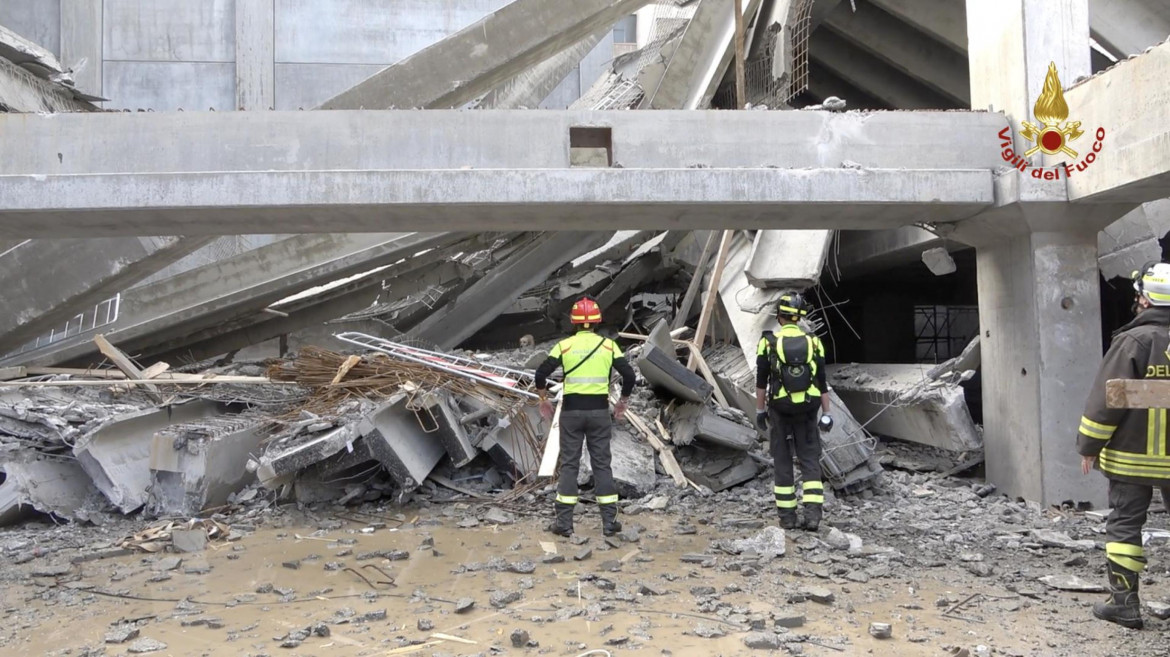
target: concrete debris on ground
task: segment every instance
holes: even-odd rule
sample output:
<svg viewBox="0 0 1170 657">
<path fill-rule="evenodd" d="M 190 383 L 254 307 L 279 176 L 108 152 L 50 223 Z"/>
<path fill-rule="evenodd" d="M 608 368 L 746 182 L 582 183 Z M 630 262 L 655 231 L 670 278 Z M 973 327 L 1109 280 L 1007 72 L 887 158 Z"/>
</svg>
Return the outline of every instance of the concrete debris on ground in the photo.
<svg viewBox="0 0 1170 657">
<path fill-rule="evenodd" d="M 533 372 L 554 341 L 573 328 L 564 320 L 573 301 L 587 294 L 598 300 L 608 321 L 638 339 L 618 338 L 641 375 L 632 404 L 630 424 L 616 426 L 612 448 L 615 479 L 624 498 L 639 498 L 660 488 L 664 479 L 716 493 L 753 481 L 770 466 L 767 443 L 754 426 L 754 347 L 715 341 L 700 352 L 683 339 L 701 304 L 677 312 L 681 291 L 704 288 L 710 262 L 699 263 L 693 250 L 706 235 L 676 231 L 627 231 L 580 240 L 556 262 L 531 256 L 550 242 L 533 233 L 482 237 L 464 250 L 444 256 L 447 242 L 390 267 L 410 279 L 407 290 L 327 323 L 321 337 L 352 351 L 346 354 L 303 343 L 317 328 L 287 338 L 297 349 L 266 361 L 234 360 L 235 354 L 174 369 L 162 362 L 135 364 L 104 338 L 96 338 L 103 351 L 117 354 L 120 370 L 16 367 L 0 394 L 0 469 L 8 474 L 0 487 L 0 521 L 13 524 L 38 511 L 64 519 L 107 521 L 109 511 L 153 517 L 194 517 L 211 510 L 291 499 L 303 504 L 337 503 L 354 506 L 389 497 L 404 505 L 419 496 L 447 494 L 508 500 L 552 490 L 536 476 L 549 427 L 536 411 Z M 873 457 L 873 438 L 837 403 L 838 428 L 825 436 L 825 479 L 841 493 L 857 493 L 876 483 L 881 468 Z M 768 255 L 810 250 L 805 242 L 782 230 L 753 241 L 738 234 L 728 278 L 744 281 L 749 264 L 756 284 L 814 280 L 823 257 L 813 252 L 796 280 L 767 263 Z M 524 270 L 523 293 L 508 302 L 483 304 L 474 326 L 458 335 L 464 349 L 437 350 L 408 334 L 423 326 L 431 337 L 453 312 L 466 314 L 481 295 L 463 293 L 513 278 Z M 744 321 L 758 323 L 778 290 L 750 287 L 753 307 L 744 308 L 721 287 L 724 306 L 735 304 Z M 175 537 L 175 550 L 199 551 L 198 537 Z M 593 479 L 587 452 L 582 454 L 581 483 L 587 491 Z M 169 334 L 170 347 L 183 345 Z M 438 305 L 455 304 L 436 314 Z"/>
</svg>

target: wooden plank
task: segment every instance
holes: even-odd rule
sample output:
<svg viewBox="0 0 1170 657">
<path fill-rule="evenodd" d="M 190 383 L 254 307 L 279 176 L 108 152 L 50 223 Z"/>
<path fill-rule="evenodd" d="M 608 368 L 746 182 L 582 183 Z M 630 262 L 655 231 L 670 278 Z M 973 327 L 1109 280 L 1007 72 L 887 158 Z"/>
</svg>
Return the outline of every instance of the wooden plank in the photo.
<svg viewBox="0 0 1170 657">
<path fill-rule="evenodd" d="M 559 397 L 551 423 L 547 440 L 538 471 L 538 477 L 553 477 L 556 473 L 556 467 L 559 454 L 560 431 L 559 427 L 561 414 L 563 406 L 563 397 Z"/>
<path fill-rule="evenodd" d="M 335 386 L 339 384 L 354 366 L 361 362 L 361 356 L 355 355 L 349 355 L 339 368 L 331 382 L 331 385 Z"/>
<path fill-rule="evenodd" d="M 1127 409 L 1162 408 L 1170 408 L 1170 379 L 1161 380 L 1157 379 L 1132 380 L 1128 379 L 1111 379 L 1106 382 L 1106 404 L 1108 408 Z"/>
<path fill-rule="evenodd" d="M 672 478 L 677 486 L 684 487 L 690 483 L 678 464 L 673 453 L 659 438 L 646 422 L 631 411 L 627 410 L 626 417 L 634 428 L 643 435 L 656 451 L 665 470 Z"/>
<path fill-rule="evenodd" d="M 168 385 L 240 384 L 281 385 L 299 385 L 295 382 L 274 381 L 265 377 L 233 376 L 215 376 L 204 378 L 193 376 L 189 378 L 142 380 L 79 380 L 57 381 L 18 381 L 0 382 L 0 387 L 26 387 L 45 386 L 49 387 L 94 386 L 126 386 L 143 385 L 147 386 Z"/>
<path fill-rule="evenodd" d="M 120 371 L 112 369 L 76 368 L 54 367 L 26 367 L 28 377 L 29 376 L 68 375 L 83 376 L 90 378 L 96 378 L 120 380 L 126 379 L 126 375 Z"/>
<path fill-rule="evenodd" d="M 703 306 L 695 337 L 694 342 L 701 347 L 704 341 L 714 307 L 719 294 L 719 286 L 726 263 L 731 242 L 735 231 L 727 230 L 723 232 L 715 267 L 708 289 L 708 295 Z M 696 365 L 693 355 L 687 366 L 691 371 L 695 370 Z"/>
<path fill-rule="evenodd" d="M 25 367 L 16 366 L 18 367 L 8 367 L 0 368 L 0 381 L 10 381 L 10 380 L 23 378 L 27 376 L 27 371 Z"/>
<path fill-rule="evenodd" d="M 160 361 L 143 370 L 142 371 L 142 376 L 144 380 L 148 380 L 155 379 L 167 371 L 171 367 L 168 363 Z"/>
<path fill-rule="evenodd" d="M 95 343 L 103 355 L 110 359 L 116 366 L 126 374 L 128 380 L 144 380 L 142 372 L 127 355 L 113 345 L 101 333 L 94 336 Z M 149 396 L 157 402 L 162 403 L 162 397 L 157 387 L 149 383 L 145 386 Z"/>
<path fill-rule="evenodd" d="M 714 248 L 716 238 L 718 234 L 717 231 L 710 231 L 707 239 L 691 280 L 688 285 L 684 298 L 672 323 L 672 329 L 676 330 L 683 327 L 693 305 L 703 278 L 703 273 L 707 267 L 707 263 Z"/>
</svg>

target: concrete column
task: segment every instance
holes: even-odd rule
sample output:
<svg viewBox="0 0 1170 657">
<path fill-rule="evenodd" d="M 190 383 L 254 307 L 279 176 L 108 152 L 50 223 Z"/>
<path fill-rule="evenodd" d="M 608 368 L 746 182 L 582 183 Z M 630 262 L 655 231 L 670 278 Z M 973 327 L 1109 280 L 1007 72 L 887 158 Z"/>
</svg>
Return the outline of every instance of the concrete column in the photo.
<svg viewBox="0 0 1170 657">
<path fill-rule="evenodd" d="M 238 110 L 267 110 L 275 107 L 275 40 L 274 33 L 275 17 L 274 0 L 235 0 L 236 50 L 236 97 Z"/>
<path fill-rule="evenodd" d="M 1054 505 L 1067 500 L 1091 502 L 1100 509 L 1106 506 L 1104 480 L 1098 476 L 1083 477 L 1074 445 L 1078 422 L 1101 357 L 1100 305 L 1095 235 L 1036 232 L 977 250 L 979 301 L 983 378 L 984 436 L 988 478 L 1006 494 Z"/>
<path fill-rule="evenodd" d="M 984 436 L 988 478 L 1005 493 L 1048 504 L 1088 501 L 1101 508 L 1107 504 L 1103 477 L 1081 475 L 1075 440 L 1078 422 L 1102 353 L 1096 230 L 1086 228 L 1084 212 L 1070 206 L 1064 181 L 1035 181 L 1011 171 L 997 185 L 997 206 L 976 238 L 983 375 Z M 1090 73 L 1088 13 L 1087 0 L 967 0 L 967 15 L 972 107 L 1005 112 L 1015 133 L 1016 150 L 1023 148 L 1019 122 L 1032 119 L 1033 105 L 1041 92 L 1050 62 L 1055 63 L 1064 86 Z M 1011 231 L 997 231 L 996 216 L 1023 218 Z"/>
<path fill-rule="evenodd" d="M 87 94 L 101 96 L 103 91 L 103 0 L 61 0 L 60 17 L 60 62 L 67 68 L 74 68 L 74 78 L 78 89 Z"/>
</svg>

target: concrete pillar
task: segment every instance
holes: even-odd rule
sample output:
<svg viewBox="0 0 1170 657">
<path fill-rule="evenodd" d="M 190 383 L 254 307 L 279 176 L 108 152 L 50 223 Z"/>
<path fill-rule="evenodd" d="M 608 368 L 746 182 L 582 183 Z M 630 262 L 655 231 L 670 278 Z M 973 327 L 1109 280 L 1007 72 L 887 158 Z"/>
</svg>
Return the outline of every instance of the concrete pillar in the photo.
<svg viewBox="0 0 1170 657">
<path fill-rule="evenodd" d="M 236 88 L 237 110 L 265 110 L 275 108 L 275 40 L 274 27 L 275 19 L 274 0 L 235 0 L 236 49 Z"/>
<path fill-rule="evenodd" d="M 60 62 L 67 68 L 73 68 L 76 86 L 81 92 L 102 97 L 103 87 L 103 0 L 61 0 L 60 15 Z"/>
<path fill-rule="evenodd" d="M 1074 442 L 1079 418 L 1101 358 L 1099 282 L 1097 266 L 1096 232 L 1075 218 L 1063 181 L 1034 181 L 1010 171 L 997 187 L 997 209 L 987 215 L 1022 215 L 1024 231 L 997 232 L 992 218 L 976 243 L 983 378 L 984 435 L 988 477 L 1002 492 L 1047 504 L 1088 501 L 1101 508 L 1106 504 L 1104 479 L 1099 476 L 1082 476 Z M 1033 103 L 1041 92 L 1050 62 L 1055 62 L 1064 86 L 1090 74 L 1088 0 L 967 0 L 967 16 L 972 108 L 1005 112 L 1014 131 L 1017 151 L 1024 145 L 1018 129 L 1022 120 L 1032 120 Z M 1045 201 L 1021 204 L 1021 198 Z"/>
<path fill-rule="evenodd" d="M 979 302 L 983 377 L 984 434 L 988 478 L 1006 494 L 1054 505 L 1066 500 L 1091 502 L 1100 509 L 1106 506 L 1105 489 L 1100 476 L 1084 477 L 1080 472 L 1080 459 L 1075 450 L 1076 427 L 1101 357 L 1100 307 L 1095 234 L 1036 232 L 977 250 Z"/>
</svg>

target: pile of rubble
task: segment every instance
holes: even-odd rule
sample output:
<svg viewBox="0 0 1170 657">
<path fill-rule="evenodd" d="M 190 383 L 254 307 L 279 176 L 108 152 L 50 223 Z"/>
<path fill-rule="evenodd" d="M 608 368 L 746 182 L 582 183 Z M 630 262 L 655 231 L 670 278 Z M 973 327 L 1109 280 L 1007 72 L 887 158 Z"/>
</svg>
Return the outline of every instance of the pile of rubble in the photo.
<svg viewBox="0 0 1170 657">
<path fill-rule="evenodd" d="M 353 504 L 388 497 L 405 504 L 420 488 L 429 493 L 436 486 L 507 500 L 541 489 L 557 471 L 557 428 L 538 414 L 532 373 L 554 340 L 568 332 L 567 308 L 584 294 L 598 300 L 607 319 L 605 330 L 621 343 L 640 374 L 628 421 L 615 427 L 612 465 L 624 499 L 643 498 L 663 483 L 711 494 L 750 482 L 771 466 L 766 440 L 754 426 L 755 342 L 762 331 L 774 329 L 773 305 L 783 291 L 815 284 L 831 236 L 775 231 L 716 234 L 632 231 L 609 234 L 537 234 L 497 238 L 487 249 L 435 257 L 433 250 L 420 251 L 417 275 L 429 280 L 455 262 L 456 282 L 374 305 L 325 325 L 332 351 L 297 338 L 295 352 L 261 362 L 233 362 L 230 356 L 173 370 L 160 360 L 143 369 L 100 335 L 92 341 L 118 369 L 7 368 L 0 403 L 0 523 L 16 522 L 29 508 L 63 518 L 100 522 L 104 511 L 193 518 L 266 490 L 278 499 Z M 961 384 L 977 365 L 977 349 L 925 376 L 904 376 L 919 366 L 851 365 L 832 369 L 834 430 L 823 436 L 825 478 L 839 494 L 855 494 L 872 487 L 882 470 L 874 451 L 875 432 L 964 452 L 979 450 L 979 434 L 962 400 Z M 827 318 L 813 315 L 808 328 L 822 329 Z M 583 456 L 582 485 L 590 479 L 587 454 Z"/>
</svg>

